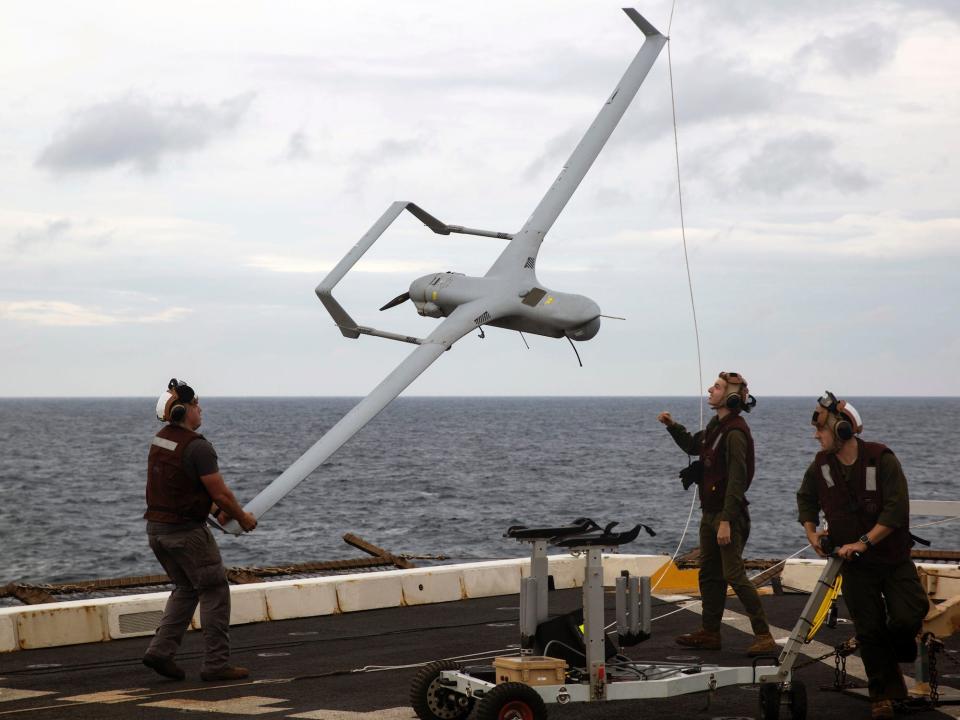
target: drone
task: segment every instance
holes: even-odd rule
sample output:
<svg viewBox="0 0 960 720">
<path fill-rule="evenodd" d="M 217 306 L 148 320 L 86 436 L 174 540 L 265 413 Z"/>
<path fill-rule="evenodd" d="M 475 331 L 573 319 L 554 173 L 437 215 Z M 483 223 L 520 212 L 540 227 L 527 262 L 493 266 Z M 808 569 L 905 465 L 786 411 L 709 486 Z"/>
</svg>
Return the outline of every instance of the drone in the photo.
<svg viewBox="0 0 960 720">
<path fill-rule="evenodd" d="M 444 223 L 411 201 L 394 201 L 359 241 L 326 276 L 315 291 L 344 337 L 355 339 L 364 334 L 413 344 L 417 347 L 392 372 L 285 471 L 275 479 L 243 508 L 259 519 L 377 415 L 459 339 L 484 325 L 577 342 L 590 340 L 599 332 L 602 314 L 597 303 L 585 296 L 551 290 L 538 280 L 535 270 L 540 246 L 631 103 L 668 39 L 633 8 L 623 10 L 644 35 L 644 43 L 548 190 L 520 230 L 515 233 L 495 232 Z M 406 210 L 434 232 L 445 236 L 453 233 L 499 238 L 509 243 L 482 278 L 450 272 L 435 273 L 415 279 L 407 291 L 382 306 L 383 311 L 411 301 L 420 315 L 444 319 L 425 339 L 360 326 L 332 295 L 335 287 L 399 216 Z M 239 535 L 239 524 L 231 520 L 223 529 Z"/>
</svg>

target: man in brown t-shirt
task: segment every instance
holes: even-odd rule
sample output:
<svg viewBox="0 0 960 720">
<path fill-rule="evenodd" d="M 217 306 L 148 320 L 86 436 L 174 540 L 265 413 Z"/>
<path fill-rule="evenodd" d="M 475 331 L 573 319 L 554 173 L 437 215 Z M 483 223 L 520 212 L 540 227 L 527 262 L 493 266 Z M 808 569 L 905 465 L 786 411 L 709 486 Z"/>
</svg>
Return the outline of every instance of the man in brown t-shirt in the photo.
<svg viewBox="0 0 960 720">
<path fill-rule="evenodd" d="M 207 514 L 216 513 L 221 524 L 229 518 L 236 519 L 244 531 L 252 531 L 258 523 L 253 515 L 244 511 L 220 474 L 215 449 L 197 430 L 202 423 L 199 399 L 191 387 L 174 379 L 157 402 L 157 417 L 169 423 L 152 439 L 148 463 L 146 527 L 150 546 L 175 586 L 166 604 L 160 624 L 143 658 L 143 663 L 165 677 L 182 680 L 186 674 L 173 660 L 198 603 L 206 651 L 200 675 L 205 682 L 241 679 L 250 675 L 246 669 L 229 664 L 230 591 L 219 550 L 206 522 Z"/>
</svg>

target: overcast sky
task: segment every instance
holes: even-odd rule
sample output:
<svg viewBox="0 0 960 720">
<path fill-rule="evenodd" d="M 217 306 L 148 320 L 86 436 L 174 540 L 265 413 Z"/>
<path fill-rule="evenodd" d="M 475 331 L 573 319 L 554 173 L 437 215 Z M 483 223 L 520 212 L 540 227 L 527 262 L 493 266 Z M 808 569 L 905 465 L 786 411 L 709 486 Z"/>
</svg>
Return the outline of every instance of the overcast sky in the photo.
<svg viewBox="0 0 960 720">
<path fill-rule="evenodd" d="M 0 32 L 0 396 L 157 395 L 171 376 L 188 379 L 202 395 L 364 395 L 413 348 L 384 339 L 343 339 L 312 290 L 394 199 L 412 200 L 446 222 L 509 232 L 519 230 L 637 51 L 644 37 L 613 2 L 350 2 L 5 3 Z M 743 372 L 758 395 L 959 395 L 960 85 L 960 4 L 953 2 L 680 2 L 671 29 L 687 236 L 706 380 L 722 368 Z M 407 391 L 417 395 L 694 395 L 700 386 L 679 219 L 667 55 L 664 50 L 623 121 L 542 246 L 537 273 L 547 288 L 590 295 L 611 316 L 594 340 L 579 345 L 583 369 L 566 342 L 531 336 L 529 351 L 516 333 L 490 328 L 484 340 L 467 335 Z M 403 216 L 338 289 L 338 297 L 360 323 L 425 337 L 438 321 L 417 316 L 410 303 L 382 314 L 376 309 L 420 275 L 441 269 L 482 275 L 502 249 L 502 240 L 434 235 L 410 216 Z M 636 7 L 665 33 L 671 4 L 657 0 Z"/>
</svg>

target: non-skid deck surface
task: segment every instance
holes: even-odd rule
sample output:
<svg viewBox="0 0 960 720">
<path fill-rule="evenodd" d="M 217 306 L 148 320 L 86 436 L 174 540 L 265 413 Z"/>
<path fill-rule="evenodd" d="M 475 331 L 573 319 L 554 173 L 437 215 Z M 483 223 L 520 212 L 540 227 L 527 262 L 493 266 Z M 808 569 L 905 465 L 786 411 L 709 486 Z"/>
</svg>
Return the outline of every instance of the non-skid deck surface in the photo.
<svg viewBox="0 0 960 720">
<path fill-rule="evenodd" d="M 340 720 L 407 720 L 415 717 L 409 706 L 408 689 L 416 668 L 389 669 L 373 672 L 348 672 L 365 668 L 403 666 L 439 659 L 510 648 L 518 643 L 518 595 L 238 626 L 231 629 L 234 663 L 251 668 L 250 681 L 218 684 L 199 680 L 201 634 L 190 632 L 178 660 L 187 672 L 186 681 L 164 680 L 140 663 L 148 638 L 0 654 L 0 720 L 72 720 L 77 718 L 132 719 L 252 717 Z M 729 687 L 712 694 L 696 694 L 669 699 L 547 706 L 551 719 L 606 720 L 653 718 L 752 718 L 758 715 L 757 687 Z M 855 697 L 817 689 L 833 683 L 833 664 L 830 660 L 801 669 L 796 675 L 809 689 L 810 718 L 817 720 L 869 718 L 869 703 Z M 674 644 L 673 637 L 700 626 L 696 607 L 653 621 L 653 638 L 626 651 L 634 659 L 688 662 L 695 653 Z M 731 598 L 723 632 L 724 650 L 698 654 L 704 663 L 730 666 L 751 664 L 742 653 L 751 640 L 740 604 Z M 805 595 L 764 596 L 763 601 L 776 637 L 784 637 L 792 627 L 806 599 Z M 960 637 L 946 643 L 954 662 L 941 661 L 941 684 L 960 687 Z M 551 613 L 567 611 L 580 605 L 580 590 L 551 592 Z M 824 629 L 815 641 L 831 646 L 854 634 L 851 624 L 841 624 L 834 630 Z M 959 706 L 912 716 L 917 718 L 960 717 Z M 676 609 L 676 604 L 658 604 L 653 611 L 654 619 Z M 855 656 L 847 664 L 854 675 L 862 666 Z M 608 619 L 612 618 L 613 595 L 608 594 Z"/>
</svg>

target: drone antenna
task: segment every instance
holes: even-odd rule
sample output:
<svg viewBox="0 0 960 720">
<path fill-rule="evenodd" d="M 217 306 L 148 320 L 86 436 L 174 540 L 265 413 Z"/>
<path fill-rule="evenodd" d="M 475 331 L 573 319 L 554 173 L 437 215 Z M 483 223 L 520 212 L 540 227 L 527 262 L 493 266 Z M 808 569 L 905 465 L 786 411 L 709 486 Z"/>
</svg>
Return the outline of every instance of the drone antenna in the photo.
<svg viewBox="0 0 960 720">
<path fill-rule="evenodd" d="M 583 367 L 583 364 L 578 352 L 573 342 L 570 338 L 571 337 L 567 336 L 568 342 L 570 343 L 571 347 L 574 351 L 578 361 L 580 367 Z"/>
<path fill-rule="evenodd" d="M 600 317 L 609 319 L 622 320 L 626 320 L 626 318 L 617 316 L 607 315 L 601 314 Z"/>
<path fill-rule="evenodd" d="M 481 339 L 485 339 L 485 334 L 483 329 L 482 326 L 478 326 L 479 332 L 478 338 Z"/>
<path fill-rule="evenodd" d="M 530 347 L 525 337 L 522 332 L 518 331 L 519 334 L 525 345 L 527 350 L 530 350 Z"/>
</svg>

